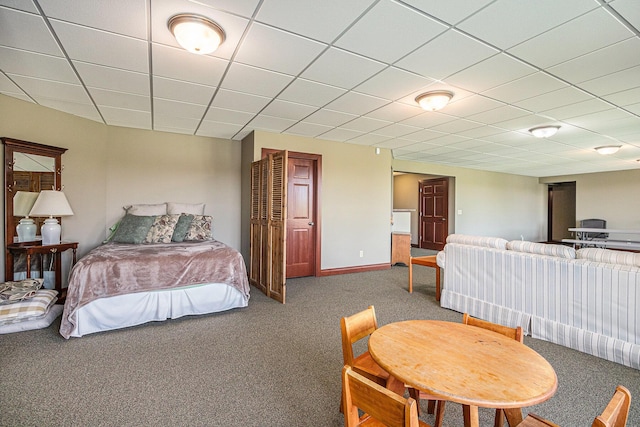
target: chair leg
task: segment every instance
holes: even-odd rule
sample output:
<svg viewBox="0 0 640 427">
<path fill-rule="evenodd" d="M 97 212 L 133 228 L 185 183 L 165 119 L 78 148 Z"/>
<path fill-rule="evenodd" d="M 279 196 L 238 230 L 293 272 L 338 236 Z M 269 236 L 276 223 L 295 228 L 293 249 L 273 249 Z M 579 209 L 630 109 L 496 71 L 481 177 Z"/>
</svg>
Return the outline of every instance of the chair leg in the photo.
<svg viewBox="0 0 640 427">
<path fill-rule="evenodd" d="M 496 414 L 494 423 L 494 427 L 503 427 L 504 423 L 504 417 L 505 419 L 504 411 L 501 409 L 496 409 Z"/>
<path fill-rule="evenodd" d="M 408 387 L 409 396 L 415 400 L 417 409 L 418 415 L 420 415 L 420 391 L 412 387 Z"/>
<path fill-rule="evenodd" d="M 439 401 L 435 401 L 437 402 L 436 409 L 436 415 L 434 425 L 433 427 L 442 427 L 443 423 L 444 414 L 445 406 L 446 401 L 440 400 Z"/>
<path fill-rule="evenodd" d="M 428 400 L 428 407 L 427 405 L 428 410 L 428 414 L 434 414 L 435 412 L 436 405 L 437 401 L 435 400 Z"/>
</svg>

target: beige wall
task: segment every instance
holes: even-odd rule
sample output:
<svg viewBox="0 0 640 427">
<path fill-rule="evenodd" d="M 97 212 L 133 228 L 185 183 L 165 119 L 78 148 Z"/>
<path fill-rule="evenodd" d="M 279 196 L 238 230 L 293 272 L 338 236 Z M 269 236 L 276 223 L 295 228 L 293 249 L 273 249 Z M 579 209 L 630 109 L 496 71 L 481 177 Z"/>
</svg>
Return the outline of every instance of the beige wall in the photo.
<svg viewBox="0 0 640 427">
<path fill-rule="evenodd" d="M 317 154 L 322 155 L 321 214 L 321 239 L 322 243 L 321 256 L 321 269 L 327 269 L 370 265 L 390 262 L 391 198 L 391 155 L 389 150 L 382 149 L 381 154 L 376 155 L 373 147 L 256 131 L 251 138 L 245 138 L 246 150 L 253 152 L 253 161 L 260 158 L 262 148 L 268 148 Z M 248 192 L 249 188 L 245 186 L 242 191 Z M 358 256 L 363 250 L 363 257 Z"/>
</svg>

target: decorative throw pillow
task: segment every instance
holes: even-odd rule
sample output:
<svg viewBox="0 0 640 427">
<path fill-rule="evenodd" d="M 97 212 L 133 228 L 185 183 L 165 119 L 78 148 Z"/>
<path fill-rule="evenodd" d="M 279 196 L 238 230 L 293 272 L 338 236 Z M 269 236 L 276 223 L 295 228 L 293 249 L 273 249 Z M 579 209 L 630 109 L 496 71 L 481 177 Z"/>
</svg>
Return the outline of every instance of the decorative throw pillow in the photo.
<svg viewBox="0 0 640 427">
<path fill-rule="evenodd" d="M 183 214 L 179 216 L 179 217 L 177 222 L 172 236 L 171 241 L 176 242 L 182 242 L 184 241 L 191 224 L 192 220 L 194 219 L 194 215 L 188 214 Z"/>
<path fill-rule="evenodd" d="M 162 215 L 167 214 L 167 203 L 161 203 L 159 204 L 137 204 L 124 207 L 126 214 L 134 215 L 139 216 L 149 216 Z"/>
<path fill-rule="evenodd" d="M 144 242 L 149 231 L 155 220 L 155 216 L 140 216 L 129 214 L 124 216 L 115 232 L 114 236 L 111 240 L 114 242 L 123 243 L 130 243 L 139 244 Z"/>
<path fill-rule="evenodd" d="M 200 215 L 204 215 L 205 203 L 197 203 L 193 204 L 187 203 L 181 203 L 167 202 L 167 214 L 185 214 Z"/>
<path fill-rule="evenodd" d="M 147 234 L 144 243 L 170 243 L 177 223 L 180 215 L 167 215 L 156 216 L 154 221 Z"/>
<path fill-rule="evenodd" d="M 202 215 L 195 215 L 191 223 L 184 240 L 212 240 L 212 216 Z"/>
</svg>

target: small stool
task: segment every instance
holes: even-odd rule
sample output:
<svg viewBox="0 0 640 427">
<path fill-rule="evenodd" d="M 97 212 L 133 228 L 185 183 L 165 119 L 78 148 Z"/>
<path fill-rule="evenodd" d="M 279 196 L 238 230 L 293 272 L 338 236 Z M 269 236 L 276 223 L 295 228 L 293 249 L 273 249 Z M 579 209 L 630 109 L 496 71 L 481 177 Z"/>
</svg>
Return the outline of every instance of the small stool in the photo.
<svg viewBox="0 0 640 427">
<path fill-rule="evenodd" d="M 412 280 L 412 267 L 414 264 L 429 267 L 436 268 L 436 301 L 440 301 L 440 269 L 436 261 L 436 255 L 430 255 L 432 256 L 410 257 L 409 264 L 409 291 L 411 294 L 413 289 Z"/>
</svg>

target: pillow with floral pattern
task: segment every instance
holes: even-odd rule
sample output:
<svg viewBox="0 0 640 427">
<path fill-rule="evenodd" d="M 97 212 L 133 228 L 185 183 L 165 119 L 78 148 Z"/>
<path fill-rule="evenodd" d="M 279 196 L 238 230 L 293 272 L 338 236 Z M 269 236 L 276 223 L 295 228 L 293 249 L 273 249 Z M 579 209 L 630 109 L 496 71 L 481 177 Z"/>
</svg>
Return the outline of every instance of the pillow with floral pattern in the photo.
<svg viewBox="0 0 640 427">
<path fill-rule="evenodd" d="M 185 241 L 202 240 L 212 240 L 212 221 L 213 217 L 206 215 L 195 215 L 192 221 L 184 239 Z"/>
<path fill-rule="evenodd" d="M 164 215 L 157 215 L 143 243 L 170 243 L 177 223 L 180 215 L 170 214 Z"/>
</svg>

